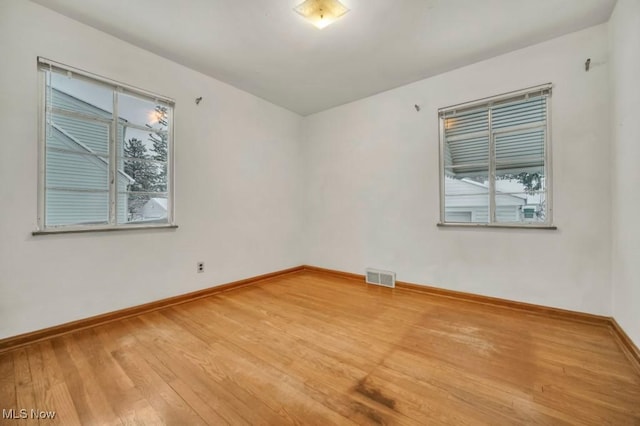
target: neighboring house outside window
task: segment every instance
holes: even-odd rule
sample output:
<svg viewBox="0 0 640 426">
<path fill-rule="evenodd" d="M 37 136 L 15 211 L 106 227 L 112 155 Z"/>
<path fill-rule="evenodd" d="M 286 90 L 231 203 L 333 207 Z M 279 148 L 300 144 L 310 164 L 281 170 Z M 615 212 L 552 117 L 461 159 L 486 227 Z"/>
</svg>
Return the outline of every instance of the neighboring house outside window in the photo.
<svg viewBox="0 0 640 426">
<path fill-rule="evenodd" d="M 441 224 L 465 224 L 469 225 L 551 227 L 550 129 L 549 125 L 551 84 L 446 108 L 439 109 L 440 127 Z"/>
<path fill-rule="evenodd" d="M 60 231 L 112 229 L 173 225 L 172 204 L 172 122 L 173 104 L 171 100 L 117 84 L 39 57 L 39 68 L 42 78 L 42 118 L 38 225 L 41 232 Z M 148 203 L 164 205 L 162 211 L 155 209 L 152 216 L 146 215 Z"/>
</svg>

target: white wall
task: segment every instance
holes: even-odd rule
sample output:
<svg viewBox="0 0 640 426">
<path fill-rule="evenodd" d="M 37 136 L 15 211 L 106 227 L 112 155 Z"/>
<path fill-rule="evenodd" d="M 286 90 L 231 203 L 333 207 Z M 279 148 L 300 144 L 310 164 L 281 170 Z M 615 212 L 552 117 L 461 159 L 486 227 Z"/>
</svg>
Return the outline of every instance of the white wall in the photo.
<svg viewBox="0 0 640 426">
<path fill-rule="evenodd" d="M 611 315 L 611 276 L 615 284 L 615 316 L 638 343 L 638 245 L 640 230 L 630 220 L 638 206 L 637 140 L 630 125 L 638 114 L 637 74 L 639 60 L 632 47 L 637 46 L 637 1 L 620 0 L 611 28 L 614 63 L 615 154 L 613 160 L 618 166 L 612 180 L 608 168 L 610 153 L 608 42 L 607 24 L 594 27 L 304 118 L 29 2 L 18 0 L 1 0 L 0 5 L 0 127 L 3 131 L 0 143 L 0 301 L 0 338 L 305 263 L 359 273 L 368 266 L 395 270 L 400 280 L 606 315 Z M 37 104 L 36 59 L 39 55 L 175 98 L 176 102 L 177 229 L 31 237 L 36 226 L 37 150 Z M 546 82 L 554 82 L 552 102 L 553 125 L 554 217 L 558 231 L 436 228 L 439 214 L 437 108 Z M 206 274 L 196 274 L 196 261 L 206 262 Z M 584 72 L 584 59 L 592 58 L 592 71 Z M 199 107 L 193 102 L 197 96 L 205 97 Z"/>
<path fill-rule="evenodd" d="M 307 248 L 306 263 L 360 274 L 369 266 L 396 271 L 400 280 L 545 305 L 607 315 L 611 314 L 610 261 L 610 205 L 607 28 L 605 24 L 485 61 L 307 117 L 303 124 L 306 199 L 305 214 Z M 558 231 L 450 228 L 436 228 L 439 217 L 438 108 L 528 87 L 547 82 L 553 82 L 552 115 L 554 218 Z M 591 72 L 584 72 L 584 61 L 592 58 Z M 422 106 L 418 113 L 413 104 Z"/>
<path fill-rule="evenodd" d="M 0 5 L 0 181 L 0 308 L 0 338 L 285 268 L 303 263 L 299 242 L 300 215 L 298 210 L 300 191 L 299 181 L 291 176 L 299 176 L 299 137 L 301 117 L 248 94 L 133 46 L 24 0 L 1 0 Z M 90 234 L 74 234 L 32 237 L 31 232 L 36 229 L 37 179 L 37 86 L 36 59 L 39 55 L 176 99 L 176 219 L 180 229 Z M 206 262 L 205 274 L 196 274 L 197 261 Z M 200 95 L 204 98 L 200 106 L 195 106 L 194 99 Z"/>
<path fill-rule="evenodd" d="M 613 150 L 612 157 L 612 234 L 613 238 L 612 257 L 613 316 L 640 348 L 640 225 L 637 212 L 640 208 L 640 136 L 638 125 L 640 119 L 640 0 L 619 0 L 609 23 L 611 59 L 612 137 Z"/>
</svg>

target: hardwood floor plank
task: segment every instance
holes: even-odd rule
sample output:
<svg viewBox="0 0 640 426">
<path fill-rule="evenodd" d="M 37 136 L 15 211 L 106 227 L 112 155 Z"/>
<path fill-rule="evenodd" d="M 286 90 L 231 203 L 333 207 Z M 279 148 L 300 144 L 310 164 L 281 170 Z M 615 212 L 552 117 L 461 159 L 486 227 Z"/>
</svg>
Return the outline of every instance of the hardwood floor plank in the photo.
<svg viewBox="0 0 640 426">
<path fill-rule="evenodd" d="M 156 413 L 115 359 L 110 352 L 100 340 L 97 335 L 95 329 L 89 329 L 78 332 L 74 336 L 83 354 L 88 366 L 93 372 L 96 385 L 99 386 L 114 412 L 119 417 L 123 424 L 136 424 L 138 418 L 147 418 L 150 423 L 160 423 L 160 419 Z"/>
<path fill-rule="evenodd" d="M 266 424 L 270 418 L 275 420 L 275 414 L 266 412 L 265 407 L 247 405 L 246 392 L 232 378 L 209 374 L 208 368 L 215 369 L 210 359 L 204 354 L 193 350 L 194 345 L 188 343 L 194 339 L 185 332 L 185 340 L 174 343 L 170 332 L 162 329 L 145 316 L 145 318 L 134 318 L 128 321 L 130 332 L 134 333 L 147 350 L 157 357 L 163 367 L 169 369 L 174 375 L 176 384 L 171 383 L 172 387 L 191 387 L 198 396 L 204 401 L 227 422 L 231 424 Z"/>
<path fill-rule="evenodd" d="M 268 336 L 272 347 L 265 351 L 265 345 L 257 344 L 263 349 L 259 350 L 253 350 L 254 346 L 241 336 L 239 341 L 233 338 L 237 333 L 229 334 L 230 339 L 225 340 L 225 344 L 240 345 L 233 348 L 234 353 L 240 352 L 263 371 L 270 370 L 273 377 L 273 382 L 295 390 L 301 395 L 290 393 L 291 397 L 298 399 L 302 396 L 308 395 L 311 399 L 343 416 L 333 419 L 328 423 L 337 424 L 349 424 L 348 418 L 357 423 L 370 422 L 372 417 L 381 420 L 385 418 L 373 407 L 366 403 L 359 402 L 357 397 L 348 394 L 347 390 L 326 384 L 328 377 L 317 371 L 318 363 L 311 365 L 304 365 L 304 359 L 288 359 L 280 354 L 285 353 L 291 346 L 274 347 L 272 336 Z M 305 423 L 318 421 L 319 424 L 328 424 L 323 418 L 327 416 L 332 417 L 330 413 L 324 412 L 322 416 L 317 413 L 305 419 Z M 278 336 L 273 336 L 275 340 Z"/>
<path fill-rule="evenodd" d="M 74 425 L 80 425 L 80 421 L 77 414 L 76 408 L 70 395 L 64 375 L 57 361 L 50 341 L 44 341 L 27 347 L 27 349 L 34 388 L 35 400 L 38 408 L 50 411 L 55 411 L 55 418 L 46 420 L 47 424 Z"/>
<path fill-rule="evenodd" d="M 312 328 L 306 328 L 300 338 L 304 338 L 304 333 L 307 333 L 307 346 L 315 348 L 319 352 L 315 354 L 315 358 L 319 358 L 321 363 L 334 358 L 341 358 L 341 354 L 347 354 L 343 360 L 346 363 L 353 365 L 359 365 L 363 370 L 357 373 L 348 383 L 347 387 L 351 392 L 358 386 L 351 387 L 352 383 L 363 380 L 362 377 L 366 377 L 366 371 L 373 371 L 379 365 L 379 361 L 371 361 L 377 357 L 366 357 L 372 353 L 366 353 L 367 349 L 360 356 L 356 356 L 358 349 L 358 345 L 353 345 L 347 346 L 349 340 L 332 339 L 328 344 L 318 343 L 322 338 L 322 334 L 318 335 Z M 270 340 L 272 346 L 275 339 L 287 333 L 286 328 L 290 333 L 295 327 L 288 326 L 285 320 L 279 324 L 281 328 L 275 330 L 273 336 L 267 334 L 266 338 Z M 261 341 L 255 342 L 256 346 L 252 347 L 248 341 L 238 343 L 246 347 L 256 353 L 261 352 L 260 346 L 264 346 Z M 317 370 L 322 368 L 322 364 L 318 365 L 304 366 L 301 374 L 305 375 L 310 368 Z M 269 322 L 275 327 L 278 322 L 276 313 L 269 313 Z M 379 359 L 385 359 L 393 352 L 388 350 L 383 352 L 379 355 Z M 308 358 L 305 353 L 296 354 L 296 359 L 301 360 Z M 331 371 L 322 373 L 322 377 L 331 377 Z M 237 335 L 237 331 L 233 331 L 229 337 L 232 338 Z M 324 334 L 325 337 L 331 338 L 331 333 L 329 332 Z M 337 375 L 344 376 L 344 372 L 338 370 Z M 252 318 L 252 323 L 259 321 L 259 318 Z M 236 312 L 240 309 L 237 305 L 233 307 Z M 292 366 L 287 366 L 287 370 L 291 370 Z M 246 312 L 246 314 L 252 314 L 251 310 Z M 281 349 L 286 351 L 286 346 Z M 262 310 L 266 306 L 262 304 Z M 388 345 L 390 349 L 394 345 Z M 336 347 L 340 350 L 335 352 Z M 404 413 L 402 409 L 397 410 Z M 223 326 L 223 330 L 227 328 Z M 407 412 L 407 416 L 411 417 Z M 477 418 L 477 408 L 476 413 Z"/>
<path fill-rule="evenodd" d="M 332 407 L 333 401 L 328 399 L 332 394 L 324 388 L 316 390 L 309 376 L 298 377 L 291 368 L 300 360 L 288 354 L 290 346 L 295 343 L 284 335 L 267 335 L 263 333 L 257 334 L 252 332 L 253 328 L 244 321 L 228 317 L 218 310 L 215 314 L 225 321 L 215 321 L 215 326 L 198 330 L 199 333 L 205 333 L 205 338 L 212 338 L 234 346 L 234 351 L 240 351 L 253 362 L 260 366 L 268 365 L 281 372 L 277 380 L 299 390 L 301 393 L 310 395 L 313 399 L 327 406 Z M 273 345 L 277 340 L 281 345 Z M 207 308 L 207 312 L 213 312 Z M 339 423 L 345 423 L 344 419 Z M 193 320 L 197 320 L 194 315 Z M 210 319 L 207 324 L 211 324 Z"/>
<path fill-rule="evenodd" d="M 272 334 L 265 334 L 266 329 L 262 329 L 263 333 L 258 337 L 250 340 L 245 337 L 241 331 L 236 328 L 234 329 L 233 324 L 225 324 L 215 321 L 217 332 L 223 334 L 225 338 L 235 342 L 239 347 L 243 347 L 252 353 L 261 354 L 265 352 L 261 347 L 266 346 L 262 340 L 269 340 L 269 346 L 274 347 L 274 342 L 278 340 L 282 340 L 282 336 L 286 334 L 283 329 L 275 329 Z M 331 372 L 323 371 L 323 364 L 332 358 L 317 352 L 314 357 L 318 362 L 312 366 L 302 365 L 301 371 L 301 375 L 308 377 L 309 375 L 308 371 L 312 370 L 319 371 L 321 379 L 325 377 L 331 377 L 335 375 L 341 377 L 345 376 L 344 371 L 338 371 L 333 374 Z M 349 354 L 345 362 L 353 365 L 357 362 L 364 364 L 366 369 L 374 369 L 377 365 L 369 360 L 362 362 L 367 358 L 361 358 L 357 359 L 352 356 L 352 351 L 348 348 L 344 348 L 343 354 Z M 356 387 L 351 387 L 358 377 L 366 377 L 366 371 L 361 371 L 352 379 L 347 382 L 346 388 L 346 392 L 353 393 Z M 416 414 L 414 409 L 413 415 L 399 405 L 395 410 L 404 414 L 408 417 L 418 418 L 422 418 L 424 414 Z M 297 353 L 295 357 L 299 366 L 305 359 L 311 358 L 308 354 L 301 353 Z M 229 317 L 224 311 L 220 311 L 224 307 L 212 308 L 204 312 L 215 312 L 225 318 Z M 281 347 L 271 359 L 277 361 L 279 358 L 277 354 L 291 346 L 284 341 Z M 295 369 L 296 365 L 287 364 L 282 367 L 291 374 Z M 208 328 L 209 333 L 203 337 L 210 340 L 216 332 L 212 327 Z M 197 318 L 197 313 L 190 309 L 185 314 L 185 316 Z M 316 346 L 310 341 L 317 342 L 317 336 L 307 340 L 307 346 Z M 275 328 L 277 323 L 275 316 L 270 316 L 269 321 Z M 239 306 L 232 309 L 236 313 L 236 317 L 241 316 Z M 486 416 L 486 420 L 489 421 L 495 417 L 495 413 Z M 476 418 L 479 418 L 478 408 L 473 408 Z M 246 323 L 256 323 L 259 319 L 253 318 Z M 319 352 L 323 351 L 321 347 L 315 347 Z M 241 314 L 252 314 L 251 310 Z M 283 327 L 288 325 L 285 323 L 281 323 Z M 400 405 L 405 401 L 400 400 Z M 343 389 L 337 389 L 337 391 L 343 391 Z M 289 329 L 294 328 L 289 325 Z M 333 345 L 327 346 L 333 348 Z M 329 365 L 333 364 L 329 361 Z"/>
<path fill-rule="evenodd" d="M 101 342 L 110 353 L 131 382 L 155 411 L 159 417 L 169 424 L 179 424 L 183 422 L 190 425 L 203 425 L 208 423 L 198 415 L 153 369 L 145 360 L 145 356 L 136 343 L 127 343 L 128 335 L 123 333 L 123 327 L 101 327 L 95 330 Z M 214 416 L 211 420 L 223 421 Z"/>
<path fill-rule="evenodd" d="M 78 415 L 81 424 L 100 424 L 121 425 L 122 421 L 114 412 L 102 389 L 98 384 L 94 373 L 78 344 L 75 338 L 77 333 L 56 338 L 51 341 L 57 360 L 63 372 L 67 386 Z M 113 401 L 114 405 L 119 401 Z"/>
<path fill-rule="evenodd" d="M 590 363 L 585 365 L 586 369 L 599 370 L 603 360 L 607 366 L 607 371 L 610 373 L 614 371 L 612 367 L 616 367 L 620 366 L 620 377 L 628 378 L 633 377 L 631 380 L 636 380 L 637 375 L 633 374 L 628 374 L 631 372 L 629 363 L 624 358 L 620 356 L 621 352 L 618 350 L 609 354 L 609 358 L 596 359 L 586 359 Z M 554 351 L 563 351 L 569 354 L 572 365 L 584 365 L 582 364 L 576 364 L 576 360 L 580 360 L 580 351 L 571 352 L 571 342 L 575 340 L 573 339 L 566 341 L 550 350 L 548 348 L 541 353 L 546 355 L 549 351 L 551 355 L 555 355 Z M 530 341 L 534 341 L 537 347 L 538 342 L 536 339 L 528 338 L 528 330 L 525 335 L 526 339 L 522 339 L 522 335 L 512 339 L 516 344 L 514 345 L 519 351 L 513 355 L 516 359 L 521 359 L 523 353 L 526 354 L 530 353 Z M 398 322 L 388 321 L 378 321 L 376 320 L 372 322 L 372 327 L 379 331 L 385 330 L 393 339 L 395 325 L 390 326 L 386 323 L 395 324 Z M 326 320 L 330 321 L 334 317 L 340 313 L 340 308 L 332 312 L 332 308 L 330 305 L 321 310 L 325 316 Z M 473 345 L 469 345 L 468 337 L 458 333 L 452 336 L 458 339 L 458 346 L 462 347 L 469 346 L 473 349 Z M 507 336 L 501 337 L 498 335 L 491 339 L 489 348 L 496 347 L 500 347 Z M 292 302 L 296 305 L 303 305 L 307 308 L 316 311 L 315 305 L 305 305 L 305 302 L 299 295 L 295 295 L 297 299 Z M 438 341 L 442 340 L 443 332 L 432 327 L 432 332 L 439 333 L 435 340 Z M 483 334 L 489 337 L 493 337 L 487 331 L 486 327 L 474 327 L 471 329 L 481 329 Z M 446 324 L 456 319 L 450 319 L 443 322 Z M 484 344 L 483 339 L 474 343 Z M 471 304 L 480 307 L 487 308 L 482 305 Z M 402 304 L 404 306 L 411 302 L 406 302 Z M 429 318 L 429 322 L 433 323 L 433 320 Z M 587 327 L 595 328 L 593 326 L 587 325 Z M 504 330 L 504 325 L 499 330 Z M 351 326 L 348 322 L 345 326 Z M 609 343 L 615 343 L 609 339 Z M 502 366 L 498 366 L 501 372 Z M 455 345 L 456 342 L 449 342 Z M 572 352 L 575 356 L 571 357 Z M 481 346 L 479 349 L 483 349 Z M 581 323 L 580 325 L 584 327 Z"/>
<path fill-rule="evenodd" d="M 149 346 L 146 346 L 144 341 L 138 340 L 134 335 L 134 331 L 131 331 L 130 325 L 123 323 L 118 323 L 114 331 L 120 335 L 120 340 L 124 337 L 127 341 L 133 343 L 128 343 L 120 347 L 121 351 L 128 354 L 134 359 L 139 356 L 138 362 L 146 363 L 154 374 L 162 381 L 180 398 L 204 420 L 209 424 L 232 424 L 217 413 L 207 401 L 211 401 L 207 392 L 197 393 L 202 390 L 195 384 L 187 384 L 162 363 L 159 358 L 149 351 Z M 160 393 L 163 399 L 170 401 L 174 399 L 171 393 L 157 392 L 157 390 L 150 389 L 156 396 Z M 170 417 L 177 415 L 172 412 L 174 408 L 172 405 L 170 413 L 166 415 L 168 424 L 174 424 Z M 175 424 L 182 424 L 179 418 Z M 245 422 L 239 422 L 236 424 L 242 424 Z M 178 402 L 179 407 L 182 405 Z"/>
<path fill-rule="evenodd" d="M 21 349 L 13 352 L 14 368 L 14 375 L 16 382 L 16 405 L 19 409 L 26 410 L 26 418 L 20 421 L 27 425 L 40 425 L 39 419 L 31 415 L 31 410 L 43 409 L 45 407 L 39 407 L 35 401 L 31 370 L 29 364 L 28 355 L 26 349 Z"/>
<path fill-rule="evenodd" d="M 492 425 L 530 424 L 553 425 L 640 424 L 640 378 L 607 326 L 406 290 L 375 287 L 346 278 L 316 272 L 302 271 L 190 302 L 73 333 L 0 354 L 0 408 L 36 408 L 58 412 L 53 422 L 41 420 L 38 424 L 167 424 L 171 425 L 338 424 L 389 424 L 410 425 L 433 424 Z"/>
<path fill-rule="evenodd" d="M 16 381 L 14 363 L 14 359 L 11 353 L 6 353 L 4 354 L 0 354 L 0 410 L 18 410 L 19 408 L 17 404 L 16 389 Z"/>
<path fill-rule="evenodd" d="M 189 328 L 194 335 L 205 341 L 216 341 L 210 346 L 217 352 L 224 353 L 232 364 L 238 363 L 238 366 L 230 365 L 230 369 L 240 368 L 242 372 L 247 372 L 256 380 L 269 387 L 268 392 L 260 392 L 256 388 L 256 395 L 260 398 L 266 398 L 266 403 L 272 408 L 277 410 L 282 400 L 290 401 L 287 416 L 299 423 L 309 423 L 310 419 L 319 424 L 349 424 L 347 418 L 336 414 L 327 407 L 333 405 L 327 402 L 326 397 L 313 392 L 308 396 L 310 376 L 299 378 L 291 374 L 291 370 L 286 367 L 291 367 L 296 360 L 287 354 L 287 350 L 291 348 L 290 342 L 282 343 L 286 346 L 276 346 L 269 335 L 270 342 L 268 346 L 260 343 L 262 350 L 254 352 L 254 347 L 249 339 L 253 340 L 245 332 L 241 332 L 231 323 L 229 328 L 219 323 L 219 333 L 207 324 L 198 322 L 196 317 L 184 312 L 179 307 L 174 310 L 164 312 L 167 316 Z M 260 356 L 259 352 L 267 352 L 266 356 Z M 278 335 L 273 338 L 278 340 Z"/>
<path fill-rule="evenodd" d="M 304 423 L 305 419 L 316 418 L 319 424 L 332 423 L 328 417 L 325 421 L 319 409 L 313 410 L 313 404 L 296 404 L 297 392 L 293 392 L 286 386 L 281 386 L 273 376 L 273 372 L 269 365 L 261 365 L 259 369 L 247 358 L 246 353 L 228 350 L 225 343 L 214 342 L 207 345 L 204 340 L 198 343 L 198 352 L 210 356 L 218 371 L 211 371 L 211 375 L 217 375 L 222 371 L 228 372 L 218 378 L 223 381 L 228 381 L 230 374 L 235 380 L 246 384 L 242 393 L 235 395 L 246 401 L 253 410 L 257 407 L 264 405 L 270 409 L 272 413 L 279 415 L 282 418 L 276 418 L 270 415 L 269 424 L 284 422 L 289 423 Z M 177 316 L 171 315 L 172 319 L 163 323 L 165 328 L 171 328 L 173 323 L 189 331 L 194 337 L 199 338 L 194 329 L 184 327 L 188 324 L 182 321 L 178 322 L 174 320 Z M 290 401 L 285 411 L 278 399 Z M 170 315 L 172 310 L 167 310 L 165 314 Z M 331 415 L 330 411 L 326 410 L 326 414 Z"/>
</svg>

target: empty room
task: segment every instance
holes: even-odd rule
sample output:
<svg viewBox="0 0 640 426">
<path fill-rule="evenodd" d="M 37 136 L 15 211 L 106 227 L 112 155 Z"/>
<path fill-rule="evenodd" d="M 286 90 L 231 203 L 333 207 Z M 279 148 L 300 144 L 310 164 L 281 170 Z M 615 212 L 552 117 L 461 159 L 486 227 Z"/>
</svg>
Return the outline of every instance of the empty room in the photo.
<svg viewBox="0 0 640 426">
<path fill-rule="evenodd" d="M 640 425 L 640 409 L 640 166 L 640 0 L 0 0 L 0 211 L 0 425 L 221 425 L 286 424 L 515 425 L 519 424 Z"/>
</svg>

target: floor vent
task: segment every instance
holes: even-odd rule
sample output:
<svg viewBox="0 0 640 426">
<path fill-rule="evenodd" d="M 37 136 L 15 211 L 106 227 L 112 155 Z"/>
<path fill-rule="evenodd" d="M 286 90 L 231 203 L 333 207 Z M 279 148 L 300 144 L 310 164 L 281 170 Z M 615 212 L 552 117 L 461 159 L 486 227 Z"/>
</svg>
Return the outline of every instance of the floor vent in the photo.
<svg viewBox="0 0 640 426">
<path fill-rule="evenodd" d="M 395 286 L 396 277 L 394 272 L 379 270 L 370 268 L 366 268 L 366 282 L 370 284 L 380 285 L 386 287 L 394 288 Z"/>
</svg>

